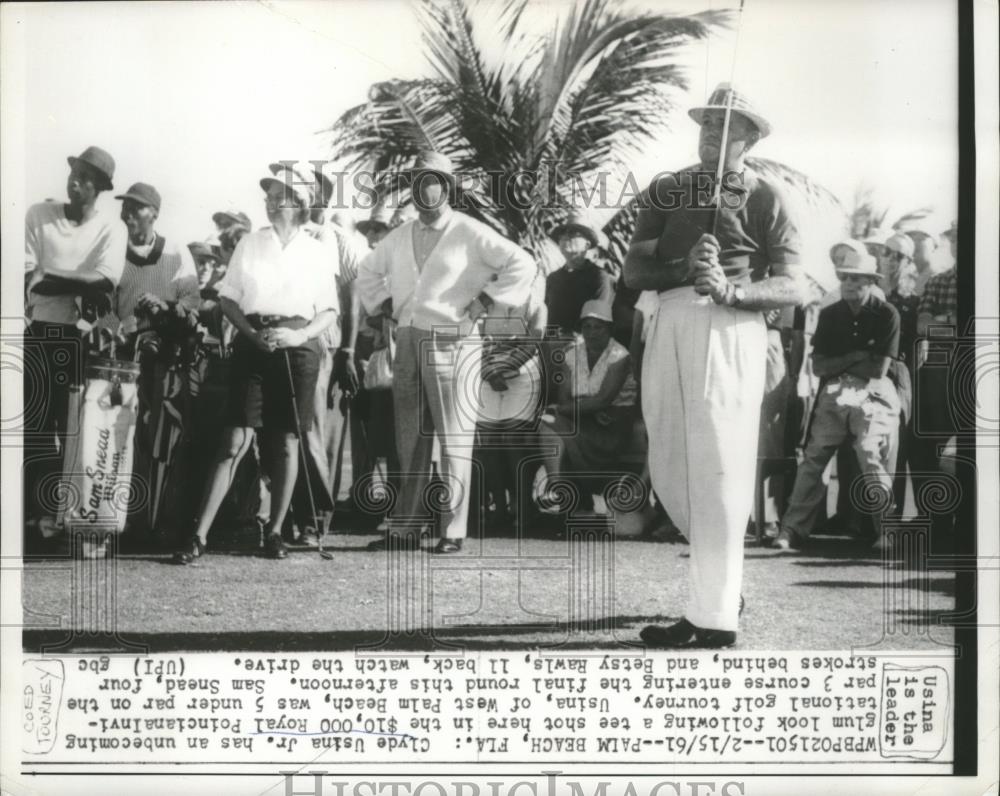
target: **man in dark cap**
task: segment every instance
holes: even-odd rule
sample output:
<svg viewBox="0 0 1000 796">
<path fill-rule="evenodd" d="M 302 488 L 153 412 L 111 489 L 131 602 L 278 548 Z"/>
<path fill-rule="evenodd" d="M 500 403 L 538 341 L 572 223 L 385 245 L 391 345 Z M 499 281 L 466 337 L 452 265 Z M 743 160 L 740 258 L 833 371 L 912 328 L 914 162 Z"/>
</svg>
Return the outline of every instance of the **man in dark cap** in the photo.
<svg viewBox="0 0 1000 796">
<path fill-rule="evenodd" d="M 599 245 L 599 233 L 594 224 L 580 210 L 572 210 L 565 222 L 558 225 L 551 231 L 550 236 L 557 244 L 565 260 L 564 265 L 547 275 L 545 287 L 545 302 L 548 312 L 548 325 L 557 327 L 564 336 L 571 336 L 579 328 L 581 308 L 588 301 L 595 300 L 610 304 L 614 295 L 613 277 L 595 260 Z"/>
<path fill-rule="evenodd" d="M 45 202 L 31 206 L 26 215 L 25 244 L 26 317 L 30 323 L 25 337 L 25 416 L 31 418 L 25 429 L 24 506 L 29 525 L 35 525 L 44 537 L 52 537 L 58 532 L 51 514 L 65 440 L 70 386 L 79 382 L 81 375 L 81 330 L 88 330 L 98 315 L 110 309 L 110 297 L 121 277 L 125 262 L 126 230 L 116 217 L 98 208 L 99 193 L 111 189 L 115 166 L 113 158 L 101 148 L 90 146 L 78 157 L 69 157 L 70 173 L 67 183 L 68 203 Z M 40 407 L 40 411 L 30 412 L 32 406 Z"/>
<path fill-rule="evenodd" d="M 624 267 L 625 282 L 632 289 L 658 291 L 658 305 L 649 327 L 642 371 L 642 407 L 649 435 L 649 459 L 652 485 L 671 518 L 691 542 L 689 598 L 683 619 L 669 627 L 649 626 L 640 635 L 649 646 L 721 648 L 734 644 L 741 605 L 744 533 L 752 505 L 761 403 L 764 394 L 768 337 L 763 312 L 801 304 L 804 294 L 799 268 L 801 241 L 778 187 L 745 166 L 745 157 L 758 140 L 770 133 L 770 124 L 741 93 L 724 83 L 715 90 L 706 105 L 688 111 L 700 128 L 699 167 L 657 178 L 644 197 Z"/>
<path fill-rule="evenodd" d="M 154 186 L 136 182 L 127 192 L 116 197 L 122 201 L 121 218 L 128 230 L 128 242 L 125 267 L 115 297 L 115 310 L 124 334 L 129 335 L 148 326 L 148 322 L 135 318 L 138 307 L 166 310 L 169 305 L 178 305 L 190 312 L 197 311 L 199 303 L 198 277 L 191 254 L 187 247 L 166 239 L 155 231 L 154 227 L 160 211 L 161 198 Z M 149 312 L 139 312 L 148 319 Z"/>
<path fill-rule="evenodd" d="M 122 201 L 121 218 L 128 231 L 126 262 L 120 283 L 115 293 L 115 313 L 120 323 L 119 332 L 126 340 L 130 354 L 140 332 L 146 340 L 140 354 L 139 413 L 135 436 L 133 478 L 149 484 L 149 498 L 145 506 L 131 512 L 130 533 L 148 533 L 165 524 L 168 486 L 166 482 L 171 463 L 177 456 L 181 430 L 189 420 L 182 412 L 188 403 L 185 365 L 193 363 L 197 342 L 197 313 L 200 301 L 197 273 L 188 248 L 158 234 L 155 229 L 161 206 L 161 196 L 154 186 L 139 182 L 115 198 Z"/>
</svg>

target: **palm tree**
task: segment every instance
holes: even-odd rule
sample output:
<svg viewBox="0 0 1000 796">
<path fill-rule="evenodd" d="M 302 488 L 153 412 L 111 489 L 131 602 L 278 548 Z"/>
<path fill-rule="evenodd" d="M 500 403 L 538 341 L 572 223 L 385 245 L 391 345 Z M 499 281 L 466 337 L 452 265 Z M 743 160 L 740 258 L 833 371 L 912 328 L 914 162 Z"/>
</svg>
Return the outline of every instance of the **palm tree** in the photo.
<svg viewBox="0 0 1000 796">
<path fill-rule="evenodd" d="M 631 184 L 631 164 L 668 129 L 688 84 L 677 57 L 684 46 L 706 38 L 729 21 L 729 11 L 709 11 L 686 16 L 624 13 L 613 0 L 580 0 L 558 19 L 550 35 L 531 35 L 522 21 L 529 0 L 507 0 L 489 9 L 476 0 L 419 0 L 418 13 L 434 78 L 381 82 L 370 87 L 369 102 L 346 111 L 331 128 L 334 158 L 348 169 L 366 168 L 384 174 L 404 168 L 421 149 L 434 149 L 449 155 L 459 170 L 476 180 L 477 188 L 466 195 L 464 208 L 532 252 L 542 263 L 550 260 L 551 250 L 546 233 L 565 217 L 574 192 L 603 183 L 614 198 Z M 808 203 L 843 213 L 836 198 L 801 174 L 771 161 L 755 159 L 753 166 L 791 185 Z M 634 189 L 630 200 L 605 225 L 611 256 L 621 258 L 634 226 L 636 205 Z M 473 19 L 494 12 L 483 27 L 502 48 L 499 59 L 491 59 Z"/>
</svg>

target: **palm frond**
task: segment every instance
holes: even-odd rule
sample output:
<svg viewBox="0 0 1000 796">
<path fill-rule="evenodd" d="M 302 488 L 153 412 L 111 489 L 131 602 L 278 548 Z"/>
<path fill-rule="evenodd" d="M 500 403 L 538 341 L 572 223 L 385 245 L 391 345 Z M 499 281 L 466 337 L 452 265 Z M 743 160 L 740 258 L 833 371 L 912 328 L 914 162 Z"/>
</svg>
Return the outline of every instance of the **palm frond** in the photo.
<svg viewBox="0 0 1000 796">
<path fill-rule="evenodd" d="M 726 12 L 710 12 L 684 17 L 665 15 L 622 16 L 608 11 L 608 0 L 587 0 L 564 26 L 561 39 L 539 66 L 537 81 L 539 88 L 539 117 L 535 135 L 536 149 L 549 157 L 566 159 L 579 165 L 588 159 L 599 162 L 616 143 L 638 150 L 654 132 L 660 132 L 675 109 L 668 91 L 688 87 L 682 71 L 671 59 L 678 47 L 707 36 L 712 30 L 725 24 L 729 16 Z"/>
<path fill-rule="evenodd" d="M 524 28 L 522 20 L 528 0 L 494 0 L 489 9 L 479 0 L 420 0 L 418 11 L 424 44 L 436 76 L 430 80 L 384 82 L 373 87 L 370 102 L 346 112 L 331 128 L 334 156 L 349 168 L 365 163 L 381 170 L 403 167 L 422 148 L 442 150 L 466 174 L 483 177 L 481 190 L 467 197 L 466 209 L 540 256 L 551 248 L 546 235 L 563 212 L 574 180 L 603 173 L 612 191 L 629 172 L 631 156 L 653 143 L 676 110 L 676 94 L 687 86 L 676 57 L 679 48 L 710 33 L 729 19 L 725 11 L 683 17 L 621 13 L 611 0 L 577 0 L 561 18 L 557 13 L 553 36 L 546 38 Z M 538 175 L 557 163 L 559 176 L 548 187 L 539 184 Z M 486 24 L 478 12 L 494 11 Z"/>
<path fill-rule="evenodd" d="M 447 82 L 453 90 L 452 110 L 472 150 L 477 153 L 476 166 L 488 169 L 510 167 L 513 133 L 510 123 L 510 104 L 500 72 L 490 67 L 477 40 L 470 9 L 464 0 L 422 0 L 419 15 L 430 60 L 442 81 Z M 527 0 L 508 3 L 504 10 L 507 27 L 516 26 Z M 492 155 L 486 162 L 482 156 Z"/>
<path fill-rule="evenodd" d="M 934 208 L 928 207 L 923 207 L 909 211 L 898 218 L 891 227 L 895 230 L 903 230 L 908 228 L 915 223 L 923 221 L 933 216 L 934 212 Z"/>
<path fill-rule="evenodd" d="M 382 170 L 399 167 L 421 150 L 456 151 L 466 147 L 461 131 L 455 124 L 450 110 L 451 92 L 448 85 L 437 81 L 418 80 L 414 81 L 389 81 L 373 85 L 369 93 L 369 102 L 351 109 L 344 113 L 332 127 L 332 154 L 334 159 L 343 161 L 346 168 L 353 169 L 370 160 L 375 152 L 376 169 Z"/>
</svg>

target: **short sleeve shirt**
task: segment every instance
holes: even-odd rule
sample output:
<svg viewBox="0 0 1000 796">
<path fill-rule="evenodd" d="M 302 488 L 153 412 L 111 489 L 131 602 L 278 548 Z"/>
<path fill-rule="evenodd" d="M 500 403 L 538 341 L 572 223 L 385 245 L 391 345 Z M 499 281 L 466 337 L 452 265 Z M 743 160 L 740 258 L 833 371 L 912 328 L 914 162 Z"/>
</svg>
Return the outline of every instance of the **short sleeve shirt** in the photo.
<svg viewBox="0 0 1000 796">
<path fill-rule="evenodd" d="M 302 229 L 283 247 L 272 227 L 267 227 L 247 234 L 241 239 L 234 252 L 225 276 L 217 285 L 219 296 L 236 302 L 244 314 L 276 315 L 311 319 L 321 312 L 329 309 L 340 310 L 336 284 L 338 265 L 327 246 Z"/>
<path fill-rule="evenodd" d="M 871 294 L 855 316 L 845 300 L 841 300 L 821 310 L 812 342 L 814 353 L 824 356 L 839 356 L 858 351 L 863 351 L 893 359 L 898 359 L 900 334 L 900 321 L 898 312 L 892 305 Z"/>
<path fill-rule="evenodd" d="M 121 279 L 125 262 L 127 231 L 120 219 L 105 209 L 99 210 L 93 217 L 82 223 L 71 222 L 66 216 L 63 203 L 45 202 L 33 205 L 27 212 L 25 232 L 25 266 L 36 281 L 45 273 L 56 275 L 89 272 L 96 272 L 117 286 Z M 44 295 L 29 291 L 27 313 L 32 320 L 71 325 L 79 320 L 80 314 L 75 297 L 71 295 Z"/>
<path fill-rule="evenodd" d="M 747 168 L 742 174 L 725 179 L 715 232 L 721 246 L 720 261 L 730 281 L 757 281 L 769 276 L 772 265 L 781 267 L 783 273 L 800 264 L 802 246 L 800 235 L 779 188 Z M 713 175 L 690 168 L 656 180 L 642 197 L 633 242 L 657 240 L 656 254 L 666 268 L 675 267 L 677 271 L 676 287 L 692 285 L 694 280 L 687 277 L 685 260 L 690 250 L 702 235 L 712 231 L 714 209 L 711 205 Z"/>
<path fill-rule="evenodd" d="M 578 339 L 566 360 L 573 397 L 581 397 L 597 395 L 600 391 L 607 376 L 609 367 L 628 358 L 630 352 L 613 338 L 591 369 L 588 363 L 586 345 L 582 339 Z M 612 402 L 612 406 L 629 406 L 634 404 L 637 390 L 634 378 L 630 371 L 621 389 Z"/>
</svg>

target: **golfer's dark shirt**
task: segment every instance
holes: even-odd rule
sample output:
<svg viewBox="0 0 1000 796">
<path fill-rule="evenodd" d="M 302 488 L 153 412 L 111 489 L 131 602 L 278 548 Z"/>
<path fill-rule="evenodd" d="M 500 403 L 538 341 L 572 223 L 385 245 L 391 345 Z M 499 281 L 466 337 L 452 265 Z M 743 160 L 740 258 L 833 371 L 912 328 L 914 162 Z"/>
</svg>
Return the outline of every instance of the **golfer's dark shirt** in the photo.
<svg viewBox="0 0 1000 796">
<path fill-rule="evenodd" d="M 841 356 L 852 352 L 863 351 L 892 359 L 898 358 L 900 334 L 900 321 L 898 312 L 892 305 L 874 295 L 870 295 L 857 314 L 853 314 L 846 301 L 841 300 L 821 310 L 812 340 L 814 353 L 823 356 Z"/>
<path fill-rule="evenodd" d="M 747 168 L 742 175 L 733 173 L 723 179 L 722 198 L 714 233 L 722 249 L 719 260 L 730 280 L 736 282 L 757 281 L 770 275 L 771 266 L 781 266 L 781 274 L 799 265 L 802 246 L 799 234 L 780 191 L 774 183 L 764 179 Z M 632 243 L 657 240 L 656 255 L 666 269 L 676 270 L 676 283 L 665 289 L 693 284 L 693 279 L 687 277 L 685 261 L 691 249 L 703 234 L 712 232 L 714 210 L 711 205 L 713 175 L 693 169 L 686 169 L 657 179 L 643 196 Z"/>
<path fill-rule="evenodd" d="M 590 260 L 573 270 L 563 267 L 549 274 L 546 280 L 545 301 L 548 311 L 547 325 L 551 328 L 556 327 L 564 334 L 570 334 L 579 327 L 581 309 L 588 300 L 600 300 L 611 304 L 614 294 L 614 285 L 612 275 Z"/>
</svg>

